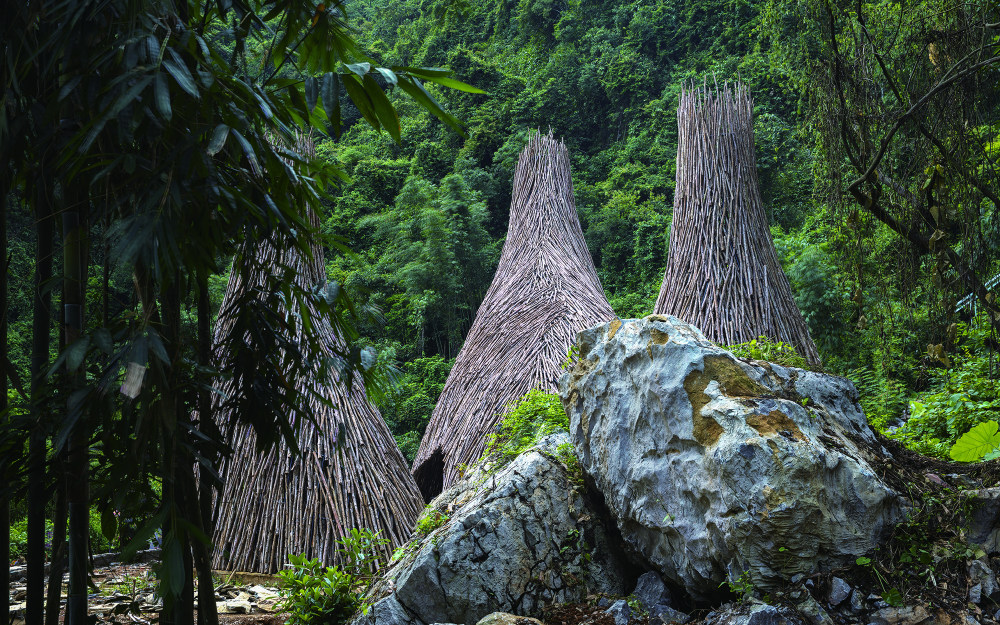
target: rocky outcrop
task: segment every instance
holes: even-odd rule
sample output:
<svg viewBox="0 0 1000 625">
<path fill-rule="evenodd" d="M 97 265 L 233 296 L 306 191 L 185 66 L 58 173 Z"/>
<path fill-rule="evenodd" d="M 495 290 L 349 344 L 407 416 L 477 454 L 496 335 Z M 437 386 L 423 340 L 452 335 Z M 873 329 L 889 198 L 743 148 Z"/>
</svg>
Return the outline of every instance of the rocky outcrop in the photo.
<svg viewBox="0 0 1000 625">
<path fill-rule="evenodd" d="M 490 613 L 500 611 L 529 615 L 552 603 L 581 601 L 591 592 L 621 594 L 630 590 L 621 555 L 586 499 L 578 468 L 570 469 L 559 458 L 570 459 L 568 437 L 563 433 L 548 437 L 494 474 L 478 470 L 436 498 L 430 507 L 443 524 L 406 547 L 406 555 L 383 575 L 372 595 L 377 598 L 367 615 L 355 619 L 355 625 L 390 625 L 442 623 L 475 623 Z"/>
<path fill-rule="evenodd" d="M 741 360 L 707 340 L 698 329 L 673 317 L 651 316 L 644 319 L 606 323 L 579 333 L 579 362 L 560 379 L 560 393 L 570 418 L 572 439 L 583 468 L 604 495 L 627 543 L 667 579 L 683 587 L 697 600 L 711 599 L 723 582 L 745 578 L 761 589 L 796 575 L 852 564 L 857 556 L 868 553 L 902 515 L 901 498 L 872 470 L 883 453 L 860 410 L 854 385 L 843 378 L 761 362 Z"/>
</svg>

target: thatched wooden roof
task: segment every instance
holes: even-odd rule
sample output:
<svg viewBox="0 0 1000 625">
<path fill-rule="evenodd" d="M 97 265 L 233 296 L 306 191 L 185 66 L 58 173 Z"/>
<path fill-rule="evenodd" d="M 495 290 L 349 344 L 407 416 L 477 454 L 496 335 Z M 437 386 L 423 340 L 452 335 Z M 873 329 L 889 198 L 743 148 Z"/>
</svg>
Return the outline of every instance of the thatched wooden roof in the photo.
<svg viewBox="0 0 1000 625">
<path fill-rule="evenodd" d="M 224 488 L 216 503 L 214 568 L 269 573 L 280 570 L 290 553 L 304 553 L 330 566 L 338 562 L 336 541 L 353 528 L 377 530 L 392 543 L 384 548 L 386 555 L 407 539 L 424 504 L 404 458 L 377 409 L 368 401 L 361 375 L 353 375 L 349 385 L 334 371 L 332 383 L 317 379 L 298 379 L 297 387 L 310 387 L 332 405 L 309 395 L 307 407 L 316 423 L 302 423 L 298 440 L 301 455 L 295 457 L 281 444 L 265 455 L 258 451 L 254 435 L 248 428 L 237 431 L 232 442 L 235 452 L 223 466 Z M 254 270 L 239 272 L 234 265 L 215 332 L 217 342 L 231 327 L 231 306 L 246 289 L 266 288 L 267 272 L 281 265 L 295 268 L 299 286 L 310 289 L 327 281 L 322 247 L 314 244 L 310 260 L 290 247 L 267 240 L 252 252 Z M 343 344 L 327 320 L 317 328 L 324 340 L 327 356 L 333 356 Z M 218 423 L 228 423 L 227 414 L 215 412 Z M 234 391 L 233 382 L 221 388 L 227 395 Z M 219 354 L 221 370 L 226 370 L 225 354 Z"/>
<path fill-rule="evenodd" d="M 578 330 L 615 318 L 600 283 L 576 213 L 567 148 L 550 135 L 537 134 L 521 152 L 515 173 L 508 233 L 493 282 L 486 294 L 433 413 L 414 462 L 413 473 L 426 500 L 459 479 L 458 465 L 474 463 L 483 452 L 488 434 L 496 427 L 506 406 L 534 388 L 555 389 L 555 381 Z"/>
<path fill-rule="evenodd" d="M 682 91 L 678 111 L 678 145 L 674 210 L 665 278 L 654 310 L 658 314 L 672 314 L 700 328 L 711 340 L 724 344 L 742 343 L 762 336 L 792 344 L 811 365 L 820 365 L 820 358 L 776 255 L 758 185 L 752 119 L 752 100 L 746 87 L 739 83 L 716 88 L 689 86 Z"/>
</svg>

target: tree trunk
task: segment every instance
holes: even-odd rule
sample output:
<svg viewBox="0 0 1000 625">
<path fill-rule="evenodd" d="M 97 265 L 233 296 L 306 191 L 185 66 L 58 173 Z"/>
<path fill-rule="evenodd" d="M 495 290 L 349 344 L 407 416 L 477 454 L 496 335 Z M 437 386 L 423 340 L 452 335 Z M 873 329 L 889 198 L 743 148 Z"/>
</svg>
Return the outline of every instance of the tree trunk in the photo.
<svg viewBox="0 0 1000 625">
<path fill-rule="evenodd" d="M 40 184 L 36 196 L 36 244 L 33 307 L 30 402 L 31 406 L 31 419 L 28 457 L 26 611 L 25 625 L 43 625 L 44 598 L 45 528 L 45 508 L 46 504 L 45 471 L 46 440 L 43 428 L 48 407 L 45 386 L 45 378 L 49 361 L 51 318 L 51 293 L 48 285 L 52 277 L 53 233 L 53 199 L 51 190 Z"/>
<path fill-rule="evenodd" d="M 89 512 L 89 437 L 85 415 L 79 414 L 71 434 L 68 451 L 68 468 L 69 548 L 69 591 L 66 622 L 70 625 L 85 625 L 87 621 Z M 63 216 L 64 260 L 64 317 L 67 348 L 77 342 L 82 336 L 84 304 L 84 287 L 86 279 L 86 218 L 80 213 L 85 209 L 86 195 L 82 193 L 70 198 Z M 67 362 L 67 385 L 71 390 L 78 387 L 81 381 L 77 370 L 70 369 Z M 67 403 L 67 418 L 73 418 L 73 411 L 79 409 Z"/>
<path fill-rule="evenodd" d="M 7 371 L 6 364 L 9 360 L 7 334 L 8 304 L 7 300 L 9 267 L 10 259 L 7 250 L 8 245 L 7 234 L 7 200 L 9 184 L 6 175 L 0 179 L 0 236 L 0 258 L 3 262 L 0 273 L 0 339 L 0 379 L 0 434 L 5 433 L 10 426 L 10 420 L 6 412 L 8 408 L 7 393 Z M 0 588 L 9 588 L 10 538 L 10 523 L 8 490 L 13 481 L 10 474 L 9 457 L 6 453 L 0 463 L 0 482 L 5 486 L 0 486 L 0 526 L 5 527 L 6 536 L 0 546 L 0 556 L 3 560 L 0 564 Z M 0 623 L 9 623 L 9 602 L 0 602 Z"/>
<path fill-rule="evenodd" d="M 61 611 L 61 601 L 62 579 L 66 563 L 66 547 L 67 513 L 66 473 L 64 465 L 64 454 L 60 454 L 53 462 L 57 476 L 55 484 L 56 494 L 56 505 L 53 523 L 52 550 L 47 593 L 45 619 L 45 625 L 59 625 L 59 619 Z"/>
<path fill-rule="evenodd" d="M 195 564 L 198 574 L 198 625 L 218 625 L 218 617 L 215 599 L 214 584 L 211 573 L 212 544 L 210 539 L 207 545 L 196 538 L 193 542 Z M 206 273 L 201 273 L 198 277 L 198 362 L 204 370 L 210 365 L 211 346 L 210 319 L 211 313 Z M 212 538 L 214 530 L 212 526 L 212 483 L 205 474 L 204 468 L 199 465 L 199 473 L 200 479 L 197 487 L 192 483 L 191 493 L 197 500 L 200 528 L 207 537 Z M 216 427 L 211 412 L 211 397 L 209 389 L 206 387 L 199 390 L 199 430 L 210 440 L 218 440 Z M 216 469 L 218 456 L 212 443 L 206 443 L 201 456 Z"/>
</svg>

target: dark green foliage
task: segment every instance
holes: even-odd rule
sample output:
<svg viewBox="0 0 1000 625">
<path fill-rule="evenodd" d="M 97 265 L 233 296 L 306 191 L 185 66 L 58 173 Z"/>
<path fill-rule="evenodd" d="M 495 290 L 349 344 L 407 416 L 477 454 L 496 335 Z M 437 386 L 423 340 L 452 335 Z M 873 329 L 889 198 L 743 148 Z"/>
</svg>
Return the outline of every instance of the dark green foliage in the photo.
<svg viewBox="0 0 1000 625">
<path fill-rule="evenodd" d="M 502 466 L 529 448 L 545 436 L 560 431 L 568 431 L 569 421 L 558 394 L 546 392 L 536 389 L 528 392 L 519 402 L 509 408 L 498 427 L 496 432 L 489 437 L 483 457 L 488 466 L 494 467 Z"/>
<path fill-rule="evenodd" d="M 401 450 L 408 461 L 412 462 L 417 450 L 419 443 L 454 361 L 436 355 L 417 359 L 404 364 L 398 384 L 379 407 L 383 417 L 396 438 Z"/>
<path fill-rule="evenodd" d="M 278 591 L 282 597 L 280 607 L 287 615 L 289 625 L 340 625 L 348 622 L 350 618 L 361 604 L 361 595 L 351 588 L 355 578 L 335 567 L 324 567 L 315 559 L 307 559 L 305 555 L 291 554 L 288 559 L 293 568 L 283 570 L 278 573 L 280 586 Z"/>
</svg>

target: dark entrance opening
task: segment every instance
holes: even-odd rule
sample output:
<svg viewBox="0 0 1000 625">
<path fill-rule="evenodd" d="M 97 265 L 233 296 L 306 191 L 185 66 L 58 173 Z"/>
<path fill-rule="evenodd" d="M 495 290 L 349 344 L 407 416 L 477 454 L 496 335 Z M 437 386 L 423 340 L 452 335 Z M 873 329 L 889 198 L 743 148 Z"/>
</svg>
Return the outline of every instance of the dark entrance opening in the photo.
<svg viewBox="0 0 1000 625">
<path fill-rule="evenodd" d="M 420 491 L 424 499 L 425 503 L 429 503 L 433 498 L 442 492 L 443 488 L 444 457 L 442 449 L 439 446 L 431 455 L 427 460 L 414 470 L 414 477 Z"/>
</svg>

